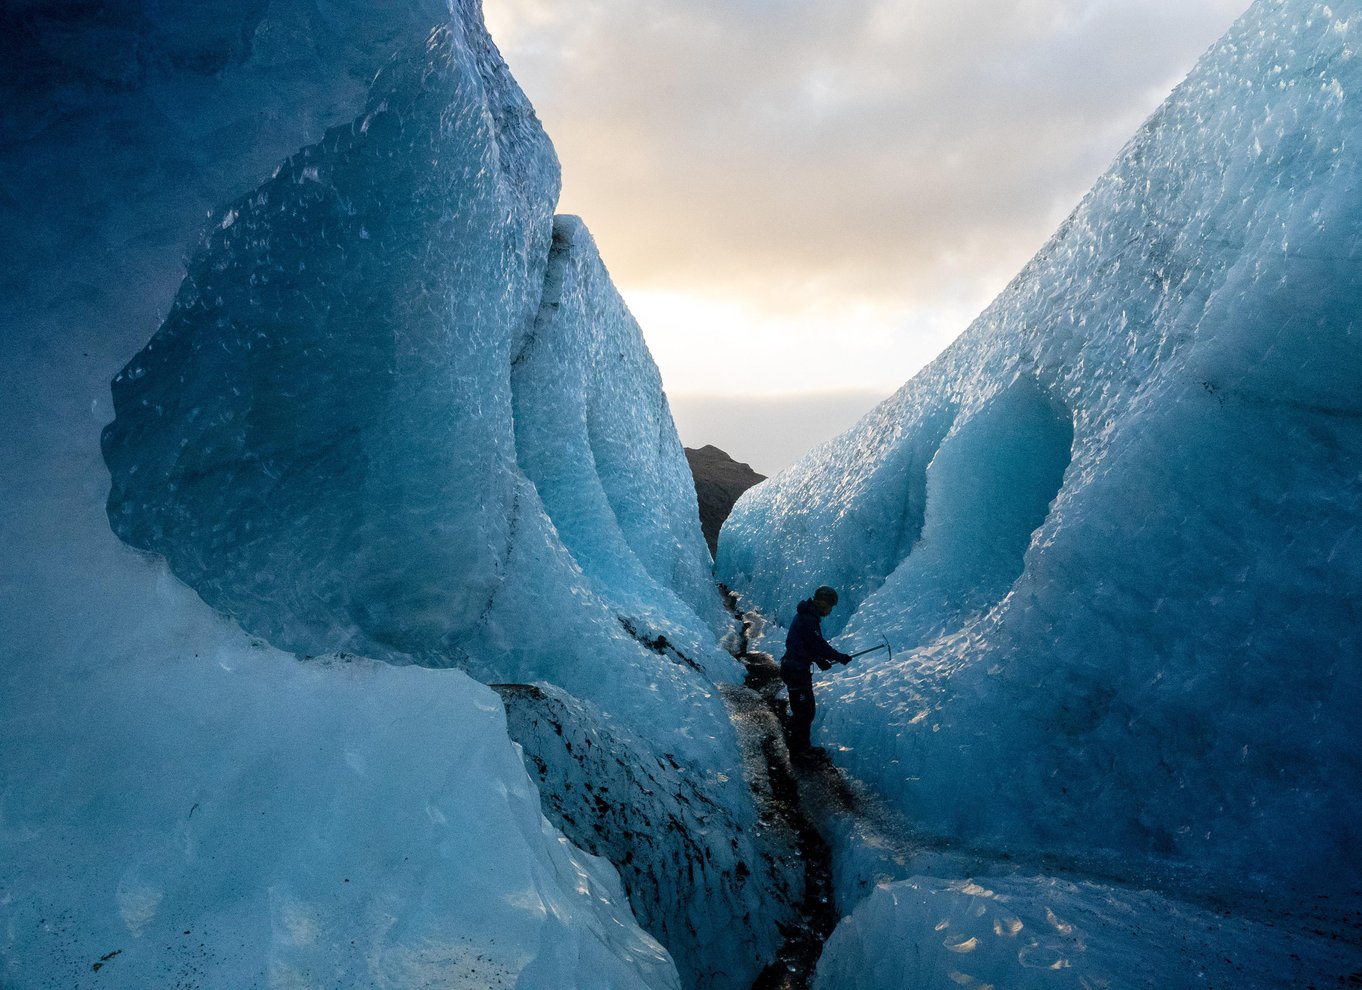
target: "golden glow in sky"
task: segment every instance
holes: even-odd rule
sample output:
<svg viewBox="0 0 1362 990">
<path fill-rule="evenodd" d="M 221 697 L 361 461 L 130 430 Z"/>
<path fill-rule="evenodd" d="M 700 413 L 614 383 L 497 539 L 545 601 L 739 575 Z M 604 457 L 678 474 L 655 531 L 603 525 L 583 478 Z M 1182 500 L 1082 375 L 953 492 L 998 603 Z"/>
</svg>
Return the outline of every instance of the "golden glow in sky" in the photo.
<svg viewBox="0 0 1362 990">
<path fill-rule="evenodd" d="M 565 180 L 558 212 L 579 214 L 590 228 L 616 284 L 643 328 L 688 446 L 718 441 L 690 434 L 681 410 L 705 401 L 767 398 L 773 415 L 787 416 L 811 395 L 858 395 L 866 408 L 899 387 L 962 331 L 1045 241 L 1138 127 L 1246 7 L 1244 0 L 713 0 L 483 0 L 488 26 L 558 150 Z M 772 453 L 766 469 L 784 465 L 787 453 Z"/>
</svg>

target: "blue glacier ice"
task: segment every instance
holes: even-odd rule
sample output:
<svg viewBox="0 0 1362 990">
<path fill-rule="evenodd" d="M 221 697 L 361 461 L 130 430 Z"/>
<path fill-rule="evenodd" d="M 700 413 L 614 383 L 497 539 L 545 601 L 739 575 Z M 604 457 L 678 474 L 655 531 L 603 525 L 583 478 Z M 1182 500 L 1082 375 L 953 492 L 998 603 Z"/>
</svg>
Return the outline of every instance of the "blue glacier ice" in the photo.
<svg viewBox="0 0 1362 990">
<path fill-rule="evenodd" d="M 167 574 L 135 583 L 115 604 L 140 610 L 135 620 L 100 611 L 104 635 L 70 658 L 52 657 L 38 684 L 6 670 L 0 880 L 4 894 L 0 973 L 7 988 L 66 986 L 94 977 L 113 986 L 533 986 L 680 987 L 667 949 L 639 929 L 613 866 L 572 846 L 544 819 L 539 794 L 508 737 L 498 696 L 461 673 L 333 655 L 305 664 L 231 628 Z"/>
<path fill-rule="evenodd" d="M 157 552 L 211 604 L 288 649 L 316 652 L 335 647 L 420 654 L 446 646 L 481 617 L 499 581 L 511 532 L 516 480 L 508 369 L 512 352 L 534 318 L 543 281 L 558 181 L 557 159 L 523 95 L 485 83 L 495 72 L 453 20 L 433 34 L 422 57 L 395 58 L 376 79 L 362 114 L 291 157 L 269 181 L 226 207 L 193 259 L 170 313 L 154 337 L 113 381 L 115 419 L 104 433 L 104 452 L 113 478 L 108 511 L 115 530 L 127 543 Z"/>
<path fill-rule="evenodd" d="M 104 431 L 102 448 L 112 476 L 109 521 L 127 543 L 157 553 L 210 604 L 281 647 L 303 653 L 347 650 L 401 662 L 461 666 L 501 680 L 547 679 L 598 700 L 608 695 L 646 725 L 650 692 L 706 693 L 705 671 L 731 674 L 737 666 L 714 645 L 727 619 L 712 583 L 684 458 L 651 358 L 580 222 L 552 217 L 558 188 L 557 157 L 522 94 L 498 74 L 505 69 L 456 19 L 434 33 L 419 56 L 397 59 L 376 78 L 363 114 L 291 157 L 268 182 L 220 210 L 159 331 L 113 380 L 114 420 Z M 725 732 L 723 706 L 711 698 L 707 726 L 697 740 Z M 660 635 L 681 650 L 661 657 L 633 640 Z"/>
<path fill-rule="evenodd" d="M 533 482 L 561 538 L 598 593 L 622 612 L 702 656 L 729 621 L 715 593 L 707 549 L 695 541 L 696 500 L 685 496 L 694 487 L 656 369 L 639 328 L 612 284 L 588 231 L 578 217 L 556 217 L 546 285 L 532 334 L 512 360 L 512 383 L 519 464 Z M 694 613 L 705 625 L 687 630 L 668 617 Z"/>
<path fill-rule="evenodd" d="M 1315 984 L 1322 973 L 1348 975 L 1357 952 L 1320 938 L 1305 943 L 1289 930 L 1171 899 L 1147 890 L 1124 890 L 1088 880 L 1073 881 L 1044 877 L 1004 876 L 974 880 L 920 877 L 877 886 L 838 927 L 824 950 L 814 986 L 821 989 L 847 987 L 1006 987 L 1010 990 L 1109 987 L 1161 990 L 1172 987 L 1297 987 Z"/>
<path fill-rule="evenodd" d="M 555 215 L 559 168 L 550 142 L 483 27 L 478 0 L 64 4 L 17 0 L 0 11 L 0 361 L 8 373 L 0 412 L 0 985 L 17 986 L 741 987 L 773 956 L 802 871 L 782 826 L 754 804 L 772 788 L 753 737 L 736 732 L 724 703 L 741 692 L 688 474 L 657 371 L 583 220 Z M 1345 981 L 1360 971 L 1358 734 L 1362 471 L 1357 16 L 1342 5 L 1260 0 L 1145 126 L 1051 242 L 951 349 L 849 433 L 747 495 L 723 533 L 717 570 L 769 619 L 769 640 L 816 583 L 843 589 L 829 627 L 845 648 L 894 643 L 821 681 L 822 737 L 865 784 L 860 818 L 827 816 L 842 922 L 819 963 L 817 986 L 1294 986 Z"/>
<path fill-rule="evenodd" d="M 204 7 L 12 5 L 4 12 L 3 268 L 7 430 L 0 451 L 5 566 L 0 597 L 0 983 L 28 988 L 96 978 L 113 986 L 212 985 L 743 986 L 766 961 L 779 939 L 782 851 L 763 835 L 719 686 L 741 670 L 718 643 L 731 624 L 712 581 L 690 479 L 655 367 L 582 222 L 554 215 L 559 167 L 550 142 L 486 33 L 479 3 L 224 3 Z M 594 823 L 541 795 L 580 793 L 590 785 L 634 807 L 659 837 L 624 876 L 562 834 Z M 656 779 L 604 760 L 581 765 L 506 713 L 490 684 L 551 697 L 574 714 L 572 739 L 635 759 L 686 786 L 648 794 Z M 675 904 L 636 913 L 640 870 L 662 870 L 682 850 L 690 867 L 664 887 Z M 547 774 L 530 776 L 512 731 L 534 743 Z"/>
<path fill-rule="evenodd" d="M 1279 911 L 1353 940 L 1362 898 L 1362 775 L 1362 638 L 1362 252 L 1361 66 L 1356 53 L 1362 21 L 1349 7 L 1294 0 L 1260 0 L 1148 120 L 1049 242 L 949 349 L 853 428 L 743 497 L 721 533 L 716 574 L 780 624 L 818 583 L 835 584 L 845 597 L 827 624 L 847 652 L 889 638 L 895 657 L 872 654 L 820 681 L 821 740 L 927 836 L 1049 867 L 1083 870 L 1172 893 Z M 867 952 L 886 951 L 897 929 L 887 924 Z M 978 980 L 1023 986 L 997 967 Z M 847 963 L 826 957 L 831 988 Z M 1265 985 L 1291 985 L 1277 970 Z"/>
</svg>

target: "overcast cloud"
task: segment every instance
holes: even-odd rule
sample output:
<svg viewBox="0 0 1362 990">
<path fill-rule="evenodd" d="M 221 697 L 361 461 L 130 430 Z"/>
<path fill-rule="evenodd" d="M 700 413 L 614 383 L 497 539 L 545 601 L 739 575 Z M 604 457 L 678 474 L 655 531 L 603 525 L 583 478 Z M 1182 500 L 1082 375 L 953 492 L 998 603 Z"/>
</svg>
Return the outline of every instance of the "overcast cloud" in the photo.
<svg viewBox="0 0 1362 990">
<path fill-rule="evenodd" d="M 619 0 L 484 0 L 489 26 L 558 149 L 565 173 L 561 211 L 583 215 L 614 277 L 643 326 L 671 393 L 893 390 L 950 341 L 1036 251 L 1138 127 L 1244 8 L 1246 0 Z M 846 341 L 825 359 L 783 365 L 786 356 L 816 349 L 820 334 Z M 719 360 L 726 346 L 776 366 L 747 379 L 743 363 Z"/>
</svg>

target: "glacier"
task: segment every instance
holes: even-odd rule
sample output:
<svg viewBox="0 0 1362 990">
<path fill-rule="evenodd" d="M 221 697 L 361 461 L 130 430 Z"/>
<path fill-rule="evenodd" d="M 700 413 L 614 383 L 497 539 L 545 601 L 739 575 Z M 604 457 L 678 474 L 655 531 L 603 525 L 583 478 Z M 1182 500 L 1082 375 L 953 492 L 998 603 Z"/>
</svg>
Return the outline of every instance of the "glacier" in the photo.
<svg viewBox="0 0 1362 990">
<path fill-rule="evenodd" d="M 818 969 L 816 987 L 1004 987 L 1020 989 L 1062 988 L 1274 987 L 1317 986 L 1321 973 L 1348 975 L 1356 954 L 1316 939 L 1304 944 L 1298 934 L 1141 890 L 1132 891 L 1090 881 L 1011 876 L 956 880 L 922 877 L 877 886 L 830 937 Z"/>
<path fill-rule="evenodd" d="M 780 942 L 787 850 L 760 823 L 720 686 L 742 675 L 719 641 L 733 624 L 713 583 L 690 480 L 656 369 L 582 222 L 554 215 L 560 170 L 550 142 L 486 32 L 478 3 L 227 2 L 209 7 L 8 5 L 2 16 L 7 122 L 0 143 L 7 422 L 0 454 L 0 518 L 6 565 L 0 588 L 0 983 L 28 988 L 90 980 L 117 986 L 747 986 Z M 583 850 L 616 809 L 546 800 L 589 788 L 615 793 L 646 821 L 675 824 L 635 854 L 605 842 L 627 871 Z M 539 733 L 486 684 L 514 697 L 547 696 L 572 717 L 570 738 Z M 571 741 L 629 757 L 629 766 L 572 760 Z M 681 849 L 692 864 L 649 899 L 646 878 L 670 867 Z"/>
<path fill-rule="evenodd" d="M 26 703 L 8 712 L 0 736 L 5 751 L 3 912 L 0 970 L 6 987 L 68 986 L 92 975 L 115 986 L 680 986 L 672 959 L 658 942 L 638 928 L 613 866 L 574 848 L 544 819 L 537 791 L 507 735 L 505 715 L 497 695 L 462 674 L 333 655 L 305 664 L 231 628 L 165 572 L 118 603 L 144 609 L 142 622 L 108 622 L 119 641 L 93 644 L 40 683 L 6 672 L 6 696 Z"/>
<path fill-rule="evenodd" d="M 790 926 L 803 865 L 771 801 L 760 737 L 737 731 L 730 714 L 749 704 L 711 562 L 775 650 L 795 602 L 823 582 L 844 592 L 828 626 L 847 650 L 892 640 L 895 658 L 870 655 L 820 682 L 821 736 L 855 778 L 847 807 L 802 784 L 833 846 L 839 924 L 820 960 L 815 986 L 1296 986 L 1358 977 L 1358 824 L 1360 374 L 1356 15 L 1306 0 L 1259 0 L 1145 126 L 1052 240 L 953 347 L 853 430 L 742 498 L 711 561 L 659 374 L 583 220 L 556 214 L 560 170 L 550 141 L 485 30 L 478 0 L 64 4 L 17 0 L 0 11 L 0 321 L 5 387 L 0 462 L 0 977 L 3 986 L 734 987 L 751 985 Z"/>
<path fill-rule="evenodd" d="M 961 853 L 940 876 L 912 876 L 912 863 L 879 863 L 887 888 L 823 958 L 820 987 L 845 986 L 852 959 L 888 955 L 925 920 L 955 927 L 990 905 L 946 890 L 963 876 L 1075 874 L 1124 883 L 1103 895 L 1137 901 L 1141 890 L 1240 910 L 1255 924 L 1292 926 L 1351 946 L 1338 977 L 1356 979 L 1362 878 L 1359 874 L 1362 672 L 1362 324 L 1358 324 L 1362 66 L 1355 54 L 1362 23 L 1347 7 L 1294 0 L 1259 0 L 1215 46 L 1131 141 L 1048 243 L 953 345 L 852 429 L 744 496 L 721 532 L 716 574 L 779 627 L 817 584 L 835 585 L 844 601 L 827 623 L 847 652 L 889 639 L 896 655 L 872 654 L 819 681 L 821 741 L 911 823 L 926 848 L 944 843 Z M 1225 950 L 1259 965 L 1253 977 L 1226 977 L 1233 986 L 1299 986 L 1262 927 L 1254 937 L 1226 935 Z M 920 984 L 1069 985 L 1023 974 L 1014 951 L 1009 966 L 946 967 Z M 1038 917 L 1055 887 L 1009 881 L 1013 915 Z M 1203 985 L 1187 970 L 1160 970 L 1150 949 L 1151 985 Z M 1095 985 L 1125 985 L 1117 952 Z M 900 986 L 895 968 L 860 985 Z"/>
</svg>

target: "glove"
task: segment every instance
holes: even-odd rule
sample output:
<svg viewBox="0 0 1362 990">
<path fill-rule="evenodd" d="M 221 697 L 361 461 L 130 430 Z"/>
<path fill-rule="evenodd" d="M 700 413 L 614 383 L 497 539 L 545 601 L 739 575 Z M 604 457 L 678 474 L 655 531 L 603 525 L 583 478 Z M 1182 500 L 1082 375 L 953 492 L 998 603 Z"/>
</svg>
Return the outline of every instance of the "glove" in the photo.
<svg viewBox="0 0 1362 990">
<path fill-rule="evenodd" d="M 843 654 L 839 654 L 838 660 L 841 664 L 845 665 L 849 664 L 849 663 L 852 658 L 849 654 L 841 653 Z"/>
<path fill-rule="evenodd" d="M 828 671 L 831 667 L 831 663 L 821 658 L 817 658 L 815 661 L 816 663 L 822 671 Z"/>
</svg>

